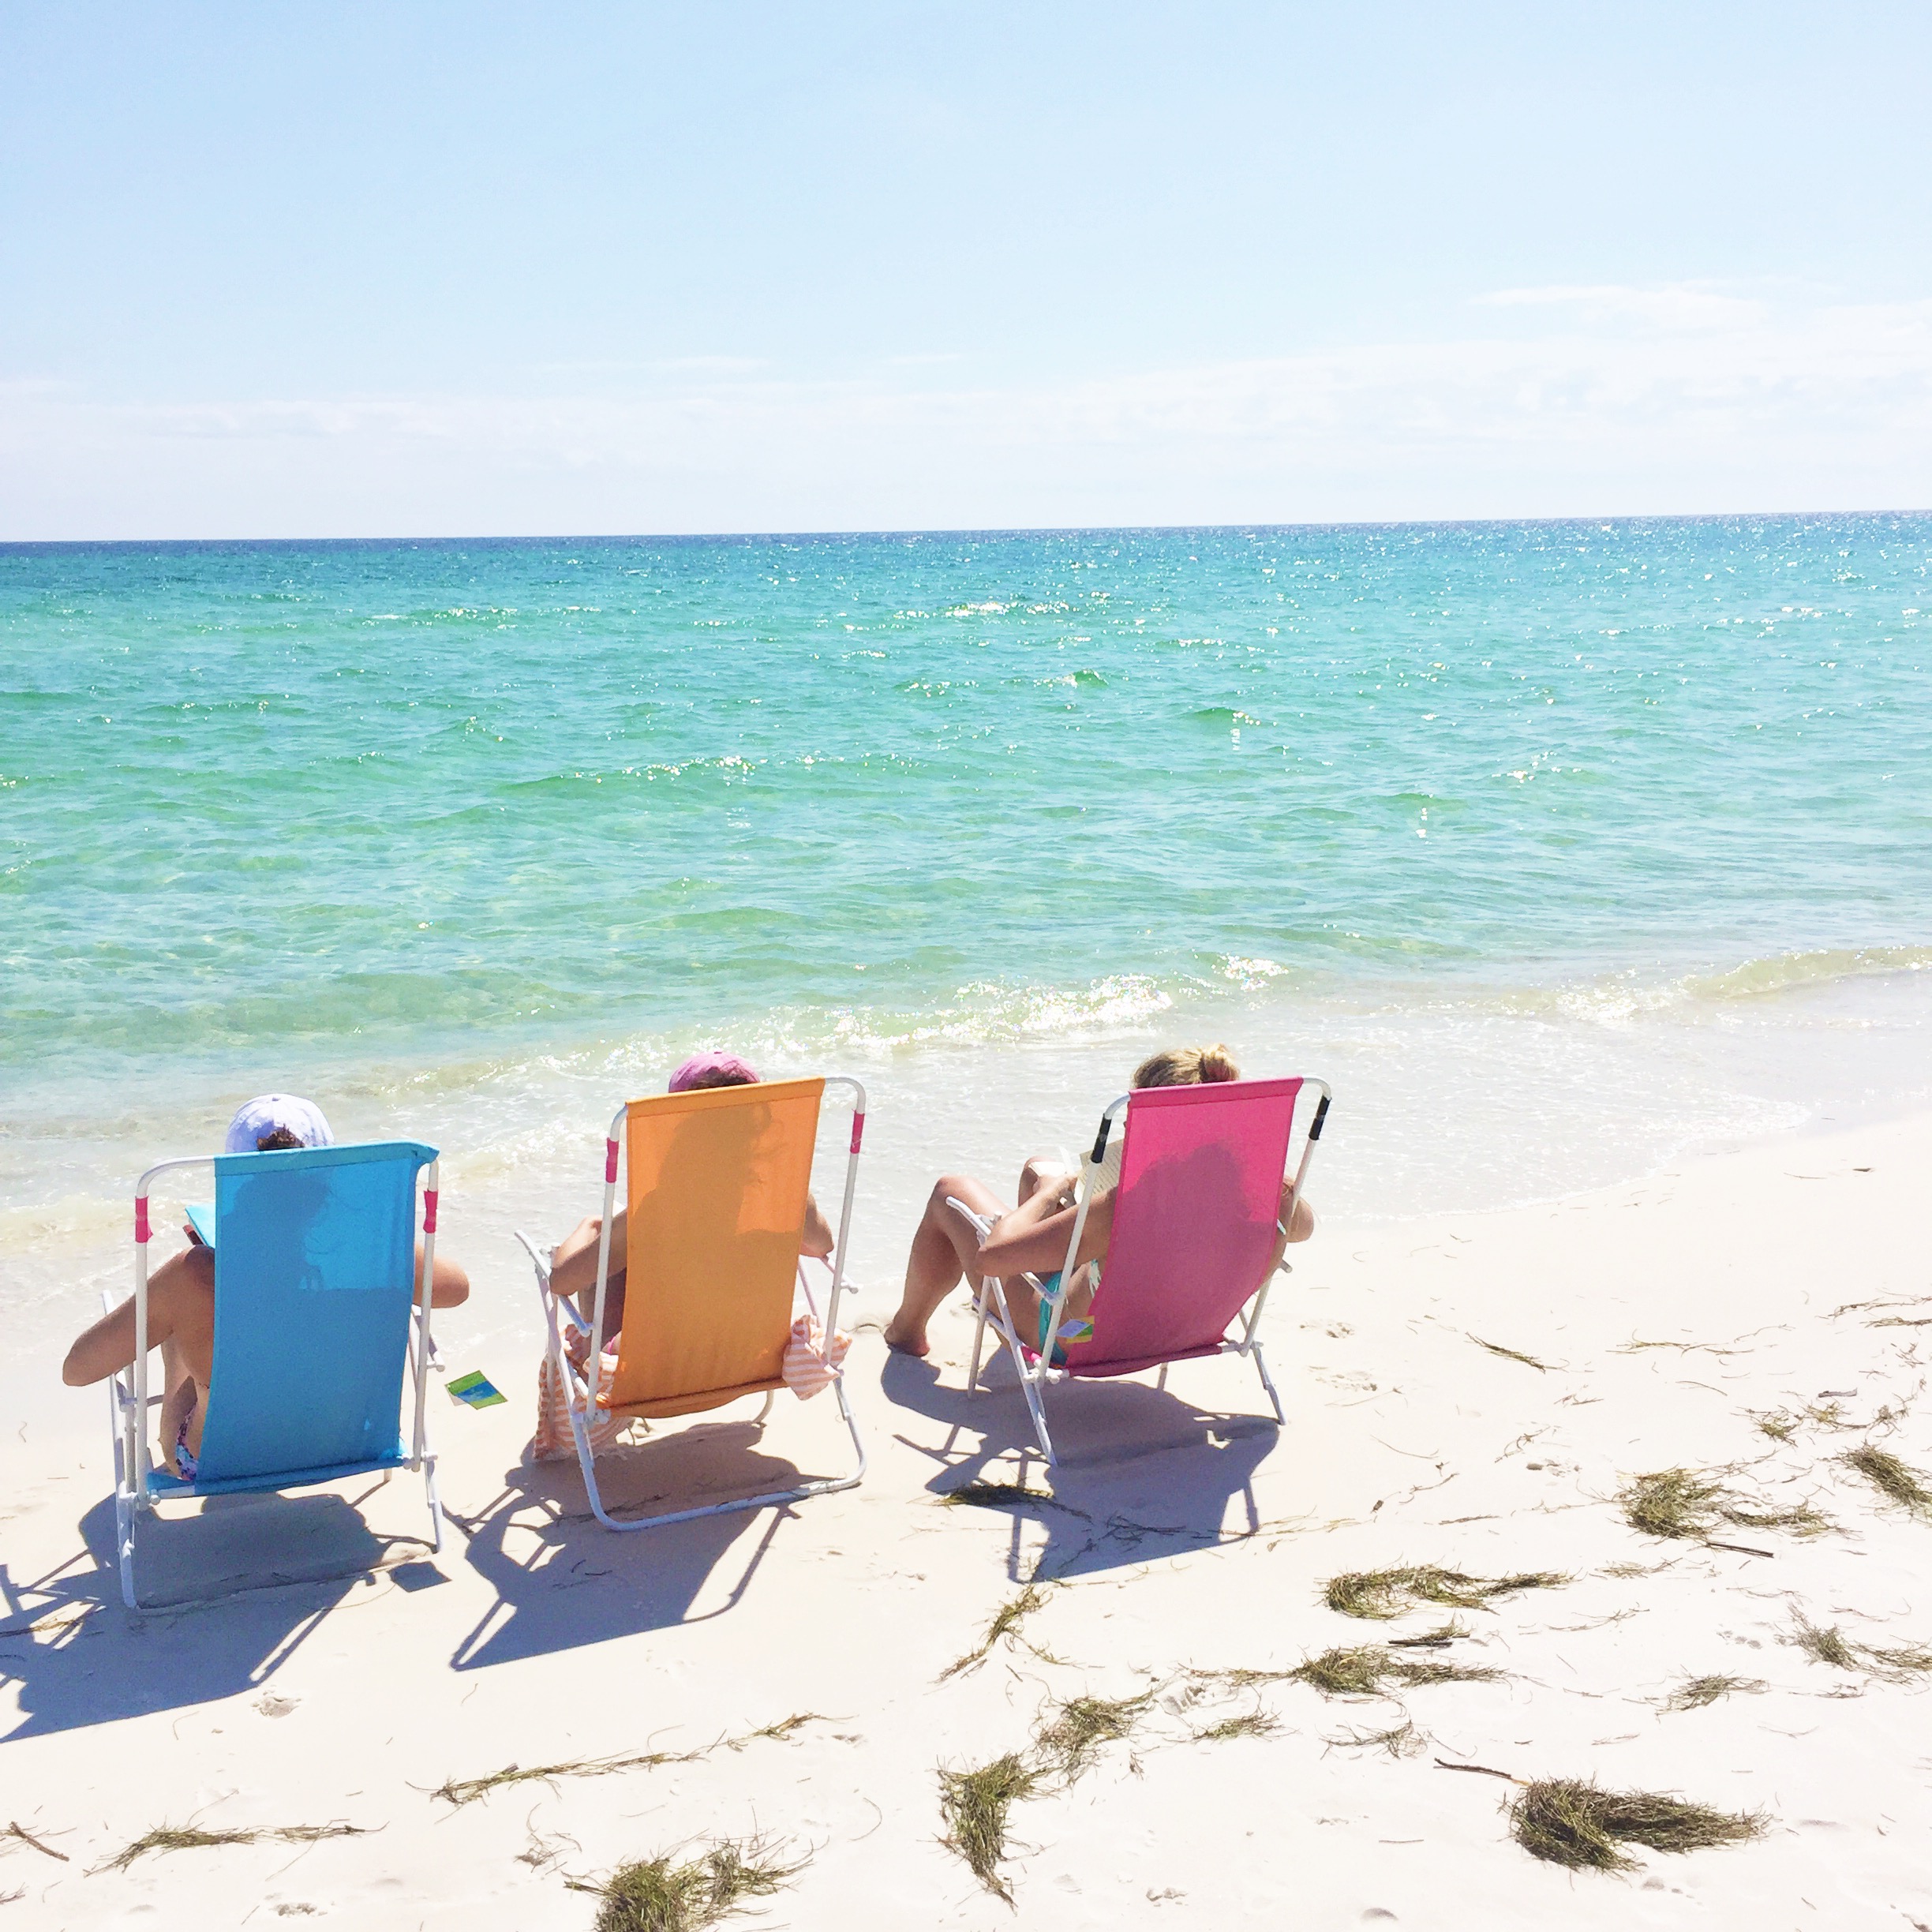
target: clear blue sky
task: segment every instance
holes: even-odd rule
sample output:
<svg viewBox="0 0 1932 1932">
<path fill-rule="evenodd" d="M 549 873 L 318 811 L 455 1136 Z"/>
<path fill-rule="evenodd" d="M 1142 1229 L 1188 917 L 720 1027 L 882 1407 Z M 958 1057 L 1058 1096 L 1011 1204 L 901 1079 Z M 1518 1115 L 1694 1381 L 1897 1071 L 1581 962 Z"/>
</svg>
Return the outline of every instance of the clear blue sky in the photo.
<svg viewBox="0 0 1932 1932">
<path fill-rule="evenodd" d="M 885 526 L 1893 506 L 1932 504 L 1932 8 L 1923 5 L 874 5 L 645 6 L 23 5 L 0 3 L 0 537 Z"/>
</svg>

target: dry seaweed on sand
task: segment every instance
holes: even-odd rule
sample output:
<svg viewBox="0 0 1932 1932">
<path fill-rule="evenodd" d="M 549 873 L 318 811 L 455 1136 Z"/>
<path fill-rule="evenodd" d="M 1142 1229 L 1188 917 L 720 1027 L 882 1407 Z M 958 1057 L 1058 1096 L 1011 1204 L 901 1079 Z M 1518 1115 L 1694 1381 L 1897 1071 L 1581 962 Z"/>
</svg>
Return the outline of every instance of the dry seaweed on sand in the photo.
<svg viewBox="0 0 1932 1932">
<path fill-rule="evenodd" d="M 1859 1668 L 1857 1653 L 1836 1626 L 1823 1629 L 1811 1623 L 1800 1612 L 1795 1616 L 1795 1632 L 1786 1640 L 1804 1651 L 1814 1660 L 1840 1669 L 1854 1670 Z"/>
<path fill-rule="evenodd" d="M 941 1810 L 949 1829 L 944 1844 L 960 1855 L 984 1886 L 1010 1905 L 1012 1892 L 998 1869 L 1005 1855 L 1009 1814 L 1012 1804 L 1035 1793 L 1045 1774 L 1012 1752 L 983 1766 L 968 1771 L 941 1770 Z"/>
<path fill-rule="evenodd" d="M 1551 1366 L 1525 1353 L 1489 1341 L 1466 1331 L 1467 1338 L 1481 1347 L 1493 1354 L 1522 1363 L 1542 1372 L 1548 1372 Z"/>
<path fill-rule="evenodd" d="M 999 1509 L 1024 1506 L 1050 1507 L 1084 1517 L 1087 1514 L 1061 1500 L 1052 1492 L 1021 1482 L 998 1482 L 975 1480 L 942 1494 L 939 1500 L 942 1505 Z"/>
<path fill-rule="evenodd" d="M 71 1862 L 68 1855 L 56 1849 L 14 1821 L 9 1821 L 6 1830 L 0 1833 L 0 1838 L 10 1838 L 21 1842 L 51 1858 L 63 1863 Z"/>
<path fill-rule="evenodd" d="M 746 1910 L 745 1900 L 772 1895 L 804 1866 L 805 1861 L 781 1863 L 763 1840 L 727 1840 L 714 1842 L 695 1857 L 680 1859 L 671 1855 L 625 1863 L 601 1883 L 569 1880 L 571 1889 L 590 1892 L 600 1899 L 594 1932 L 700 1932 Z"/>
<path fill-rule="evenodd" d="M 159 1827 L 133 1842 L 94 1870 L 125 1870 L 146 1854 L 271 1841 L 307 1844 L 334 1838 L 367 1834 L 372 1828 L 333 1822 L 326 1825 L 301 1825 L 273 1828 L 240 1828 L 211 1830 L 194 1827 Z"/>
<path fill-rule="evenodd" d="M 1756 1694 L 1764 1692 L 1768 1687 L 1762 1680 L 1714 1673 L 1687 1677 L 1660 1703 L 1659 1708 L 1664 1712 L 1681 1712 L 1704 1708 L 1732 1694 Z"/>
<path fill-rule="evenodd" d="M 1512 1835 L 1533 1857 L 1574 1868 L 1621 1870 L 1636 1863 L 1623 1848 L 1634 1843 L 1658 1852 L 1676 1853 L 1746 1841 L 1762 1833 L 1765 1822 L 1759 1814 L 1728 1814 L 1660 1793 L 1607 1792 L 1590 1780 L 1544 1779 L 1530 1781 L 1508 1804 Z"/>
<path fill-rule="evenodd" d="M 1259 1669 L 1239 1667 L 1219 1669 L 1191 1668 L 1187 1674 L 1189 1683 L 1198 1684 L 1215 1683 L 1239 1690 L 1290 1680 L 1298 1674 L 1294 1669 Z"/>
<path fill-rule="evenodd" d="M 1712 1472 L 1699 1472 L 1680 1466 L 1637 1476 L 1618 1496 L 1630 1526 L 1657 1538 L 1707 1540 L 1720 1522 L 1757 1529 L 1782 1529 L 1799 1535 L 1819 1534 L 1832 1527 L 1828 1518 L 1808 1503 L 1780 1511 L 1762 1509 L 1739 1500 Z"/>
<path fill-rule="evenodd" d="M 1745 1503 L 1732 1503 L 1724 1506 L 1720 1513 L 1726 1522 L 1747 1529 L 1783 1530 L 1798 1537 L 1810 1537 L 1828 1533 L 1834 1526 L 1829 1518 L 1813 1506 L 1805 1503 L 1782 1510 L 1760 1509 Z"/>
<path fill-rule="evenodd" d="M 1471 1632 L 1458 1621 L 1453 1620 L 1430 1631 L 1411 1636 L 1391 1638 L 1389 1642 L 1391 1649 L 1443 1648 L 1455 1642 L 1467 1638 Z"/>
<path fill-rule="evenodd" d="M 738 1736 L 719 1739 L 713 1744 L 683 1751 L 660 1751 L 585 1758 L 527 1767 L 513 1764 L 492 1773 L 465 1780 L 448 1779 L 431 1795 L 459 1807 L 482 1798 L 497 1788 L 532 1781 L 550 1782 L 565 1777 L 595 1777 L 696 1762 L 718 1748 L 739 1750 L 750 1743 L 762 1739 L 784 1740 L 807 1724 L 829 1721 L 815 1713 L 798 1713 Z"/>
<path fill-rule="evenodd" d="M 1891 1646 L 1860 1646 L 1868 1670 L 1874 1675 L 1890 1682 L 1904 1683 L 1932 1672 L 1932 1648 L 1916 1642 Z"/>
<path fill-rule="evenodd" d="M 1050 1720 L 1036 1733 L 1035 1743 L 1042 1758 L 1069 1784 L 1079 1777 L 1100 1744 L 1123 1739 L 1152 1702 L 1154 1693 L 1151 1690 L 1130 1698 L 1110 1701 L 1083 1695 L 1062 1702 Z"/>
<path fill-rule="evenodd" d="M 1386 1646 L 1337 1647 L 1306 1660 L 1289 1675 L 1329 1696 L 1368 1696 L 1381 1694 L 1386 1683 L 1414 1686 L 1459 1681 L 1496 1681 L 1503 1673 L 1493 1668 L 1397 1657 Z"/>
<path fill-rule="evenodd" d="M 1330 1749 L 1383 1749 L 1392 1759 L 1418 1754 L 1427 1747 L 1428 1739 L 1406 1719 L 1402 1724 L 1381 1732 L 1350 1731 L 1323 1740 Z"/>
<path fill-rule="evenodd" d="M 1279 1721 L 1269 1713 L 1257 1711 L 1226 1719 L 1193 1733 L 1192 1742 L 1219 1742 L 1271 1735 L 1280 1728 Z"/>
<path fill-rule="evenodd" d="M 1570 1581 L 1567 1575 L 1550 1572 L 1519 1573 L 1488 1579 L 1434 1565 L 1398 1567 L 1376 1571 L 1345 1573 L 1327 1581 L 1323 1597 L 1328 1608 L 1342 1615 L 1372 1620 L 1390 1620 L 1417 1601 L 1450 1608 L 1472 1609 L 1492 1608 L 1493 1600 L 1530 1589 L 1560 1587 Z"/>
<path fill-rule="evenodd" d="M 1905 1683 L 1932 1672 L 1932 1647 L 1916 1642 L 1891 1646 L 1873 1646 L 1855 1643 L 1847 1638 L 1837 1626 L 1819 1628 L 1799 1612 L 1793 1633 L 1784 1640 L 1806 1652 L 1813 1660 L 1844 1671 L 1861 1670 L 1887 1682 Z"/>
<path fill-rule="evenodd" d="M 755 1741 L 788 1741 L 793 1733 L 807 1724 L 832 1721 L 816 1713 L 796 1713 L 740 1735 L 723 1740 L 725 1747 L 736 1753 Z"/>
<path fill-rule="evenodd" d="M 1725 1492 L 1720 1484 L 1683 1467 L 1679 1467 L 1639 1475 L 1619 1496 L 1627 1522 L 1640 1532 L 1661 1538 L 1702 1537 L 1715 1525 Z"/>
<path fill-rule="evenodd" d="M 1009 1638 L 1018 1638 L 1019 1627 L 1025 1618 L 1043 1608 L 1046 1601 L 1046 1592 L 1030 1582 L 1020 1594 L 996 1612 L 979 1646 L 954 1660 L 941 1674 L 940 1682 L 973 1668 L 984 1661 L 998 1643 Z"/>
<path fill-rule="evenodd" d="M 1922 1473 L 1889 1452 L 1867 1443 L 1840 1458 L 1889 1499 L 1916 1515 L 1932 1518 L 1932 1492 Z"/>
</svg>

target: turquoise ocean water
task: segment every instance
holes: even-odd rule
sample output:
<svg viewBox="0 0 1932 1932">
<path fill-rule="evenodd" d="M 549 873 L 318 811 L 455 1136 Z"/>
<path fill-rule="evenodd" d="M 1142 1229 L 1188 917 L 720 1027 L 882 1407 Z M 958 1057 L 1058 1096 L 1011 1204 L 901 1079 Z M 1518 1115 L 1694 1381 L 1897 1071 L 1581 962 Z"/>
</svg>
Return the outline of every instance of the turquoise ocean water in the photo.
<svg viewBox="0 0 1932 1932">
<path fill-rule="evenodd" d="M 1354 1076 L 1357 1163 L 1331 1185 L 1354 1208 L 1523 1197 L 1638 1166 L 1651 1139 L 1743 1133 L 1840 1105 L 1932 1091 L 1921 990 L 1932 953 L 1932 516 L 1897 515 L 1454 526 L 737 538 L 0 547 L 0 1249 L 28 1271 L 88 1252 L 140 1162 L 204 1135 L 248 1091 L 301 1084 L 373 1129 L 414 1107 L 489 1174 L 540 1185 L 581 1136 L 549 1140 L 552 1116 L 649 1083 L 692 1040 L 728 1038 L 781 1066 L 850 1062 L 902 1110 L 907 1177 L 1019 1094 L 1012 1136 L 1105 1100 L 1148 1042 L 1214 1029 L 1266 1061 Z M 1482 1154 L 1450 1151 L 1456 1116 L 1485 1121 Z"/>
</svg>

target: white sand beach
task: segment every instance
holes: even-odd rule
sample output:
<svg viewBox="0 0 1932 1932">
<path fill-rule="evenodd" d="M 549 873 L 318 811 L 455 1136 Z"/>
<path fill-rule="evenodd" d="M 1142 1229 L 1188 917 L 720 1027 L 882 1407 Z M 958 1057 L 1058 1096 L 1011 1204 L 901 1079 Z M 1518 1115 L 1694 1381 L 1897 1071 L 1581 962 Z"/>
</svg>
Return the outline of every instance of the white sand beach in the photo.
<svg viewBox="0 0 1932 1932">
<path fill-rule="evenodd" d="M 876 1333 L 897 1284 L 867 1279 L 849 1375 L 872 1466 L 863 1488 L 798 1507 L 616 1537 L 588 1520 L 575 1466 L 525 1465 L 533 1364 L 520 1340 L 465 1353 L 515 1397 L 498 1409 L 434 1412 L 451 1534 L 438 1558 L 417 1547 L 421 1493 L 407 1477 L 279 1502 L 236 1499 L 142 1535 L 144 1592 L 265 1584 L 217 1606 L 130 1616 L 112 1587 L 109 1462 L 98 1390 L 24 1398 L 54 1361 L 13 1361 L 25 1413 L 4 1506 L 6 1713 L 0 1924 L 204 1927 L 314 1919 L 369 1927 L 590 1927 L 597 1881 L 625 1861 L 758 1838 L 795 1870 L 758 1908 L 777 1926 L 1873 1926 L 1932 1925 L 1932 1767 L 1924 1725 L 1932 1622 L 1921 1588 L 1932 1532 L 1842 1460 L 1870 1443 L 1923 1471 L 1932 1461 L 1923 1365 L 1932 1294 L 1923 1211 L 1932 1119 L 1919 1118 L 1696 1158 L 1643 1181 L 1528 1209 L 1320 1228 L 1270 1310 L 1272 1364 L 1290 1417 L 1278 1432 L 1248 1365 L 1234 1359 L 1050 1396 L 1067 1462 L 1050 1475 L 1024 1449 L 1024 1410 L 1005 1368 L 974 1399 L 961 1393 L 971 1323 L 961 1305 L 941 1316 L 929 1365 L 887 1355 Z M 1520 1788 L 1462 1767 L 1678 1795 L 1763 1823 L 1751 1841 L 1674 1856 L 1636 1848 L 1627 1871 L 1567 1870 L 1515 1843 L 1504 1807 Z M 621 1453 L 610 1492 L 628 1502 L 744 1489 L 837 1464 L 831 1404 L 781 1399 L 762 1437 L 733 1410 Z M 1009 1814 L 1002 1900 L 946 1845 L 940 1777 L 1012 1754 L 1043 1775 Z M 1329 1578 L 1403 1565 L 1567 1578 L 1455 1612 L 1427 1602 L 1379 1623 L 1327 1608 Z M 1705 1514 L 1702 1536 L 1639 1534 L 1616 1500 L 1634 1475 L 1679 1467 L 1713 1477 L 1740 1515 L 1816 1510 L 1815 1534 Z M 1497 1673 L 1350 1699 L 1287 1675 L 1314 1655 L 1419 1636 L 1449 1623 L 1468 1634 L 1384 1656 Z M 1069 1777 L 1039 1739 L 1069 1699 L 1125 1700 Z M 264 1837 L 116 1860 L 159 1826 Z M 965 1507 L 941 1499 L 968 1481 L 1046 1492 Z M 1017 1599 L 1032 1605 L 977 1662 L 950 1671 Z M 1670 1708 L 1689 1679 L 1735 1679 L 1701 1708 Z M 459 1801 L 462 1780 L 572 1765 Z M 1836 1666 L 1792 1642 L 1806 1624 L 1842 1638 Z M 478 1302 L 529 1290 L 485 1278 Z"/>
</svg>

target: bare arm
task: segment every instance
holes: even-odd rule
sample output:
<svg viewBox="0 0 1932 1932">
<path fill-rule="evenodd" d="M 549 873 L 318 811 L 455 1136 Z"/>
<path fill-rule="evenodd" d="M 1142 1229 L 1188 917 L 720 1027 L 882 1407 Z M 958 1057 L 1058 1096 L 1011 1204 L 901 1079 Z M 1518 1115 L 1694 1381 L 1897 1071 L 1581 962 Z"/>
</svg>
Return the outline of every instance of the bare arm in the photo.
<svg viewBox="0 0 1932 1932">
<path fill-rule="evenodd" d="M 1067 1192 L 1043 1188 L 1015 1210 L 1001 1218 L 980 1245 L 971 1266 L 978 1275 L 1004 1278 L 1023 1273 L 1046 1274 L 1060 1268 L 1064 1262 L 1078 1209 L 1067 1203 Z M 1074 1264 L 1078 1267 L 1104 1255 L 1110 1233 L 1114 1195 L 1110 1189 L 1096 1196 L 1088 1212 Z"/>
<path fill-rule="evenodd" d="M 808 1193 L 801 1240 L 801 1253 L 824 1260 L 832 1255 L 835 1244 L 832 1230 L 814 1198 Z"/>
<path fill-rule="evenodd" d="M 73 1342 L 62 1365 L 62 1380 L 66 1385 L 78 1387 L 92 1383 L 132 1365 L 136 1339 L 133 1300 L 130 1298 L 97 1320 Z M 155 1335 L 151 1318 L 150 1342 L 157 1346 L 163 1339 Z"/>
<path fill-rule="evenodd" d="M 178 1341 L 202 1352 L 212 1341 L 214 1263 L 208 1249 L 193 1246 L 164 1260 L 154 1271 L 148 1284 L 148 1339 L 151 1350 Z M 87 1386 L 131 1366 L 136 1356 L 135 1300 L 131 1297 L 86 1328 L 72 1345 L 62 1365 L 62 1380 L 69 1386 Z"/>
</svg>

